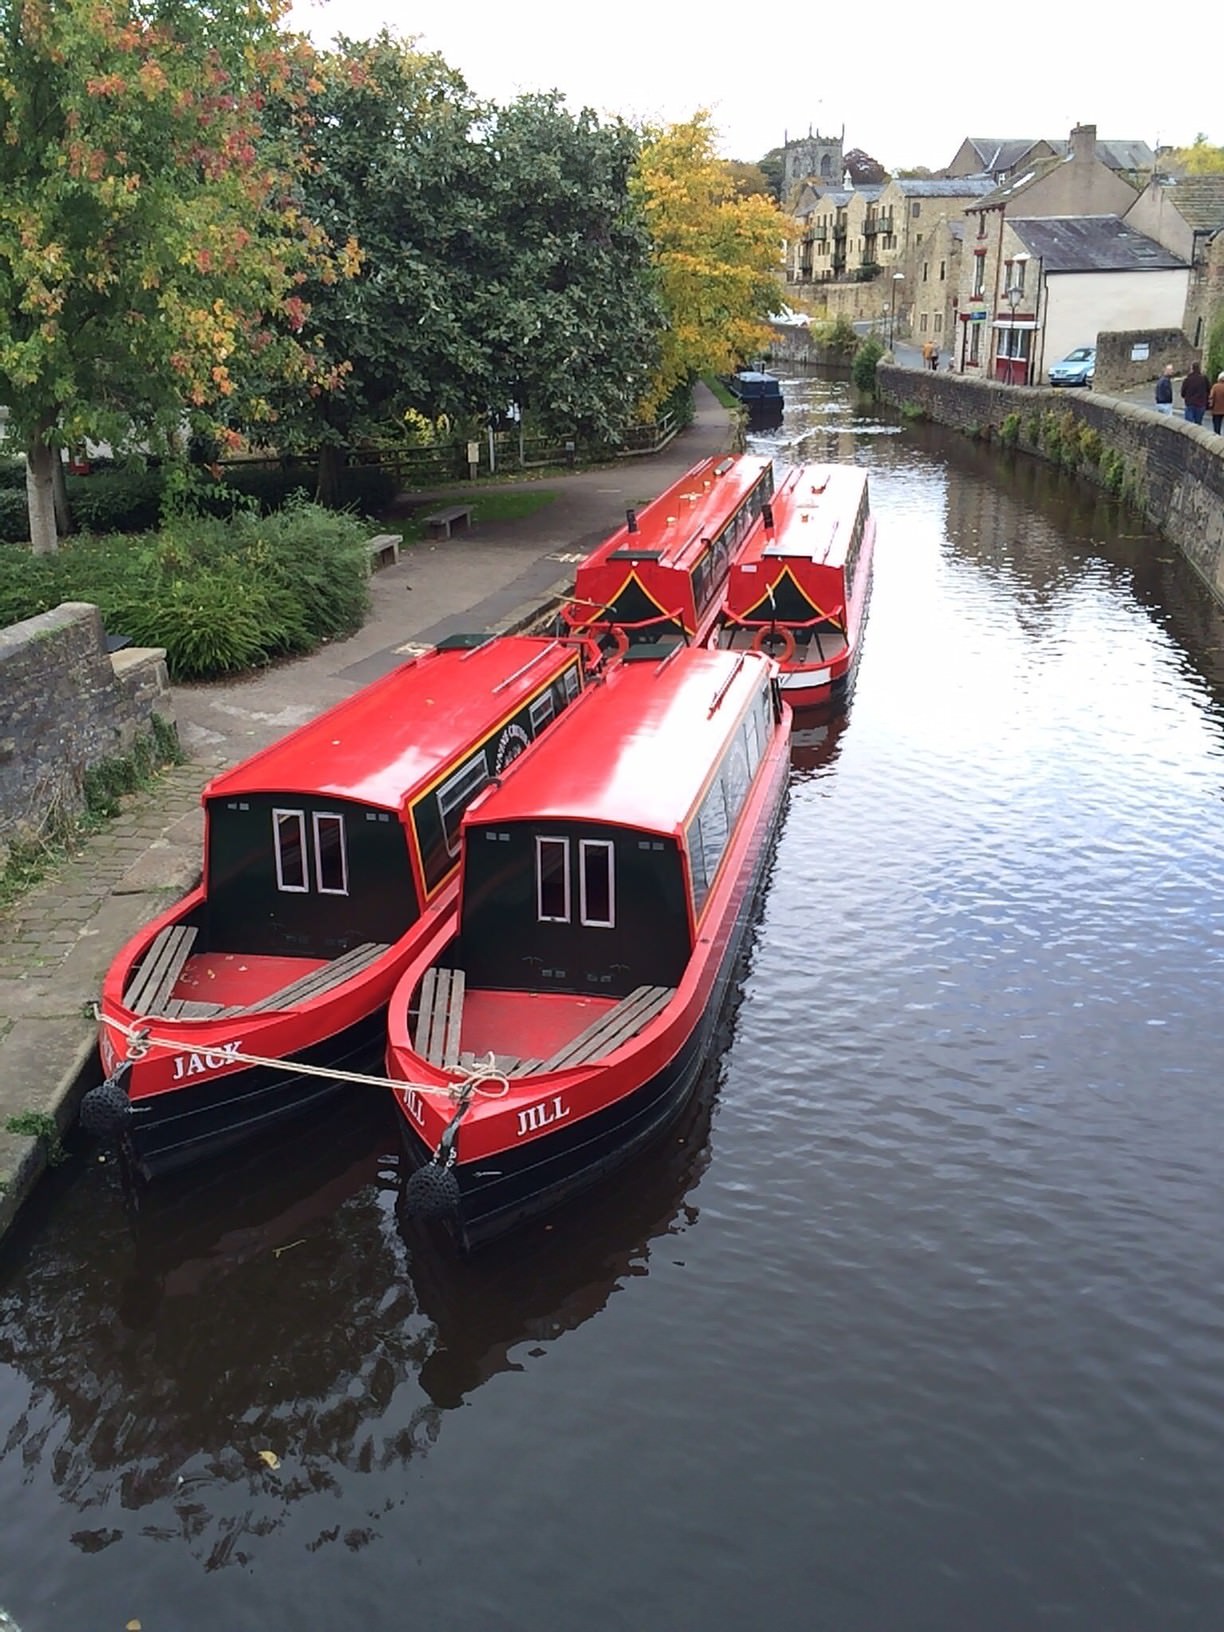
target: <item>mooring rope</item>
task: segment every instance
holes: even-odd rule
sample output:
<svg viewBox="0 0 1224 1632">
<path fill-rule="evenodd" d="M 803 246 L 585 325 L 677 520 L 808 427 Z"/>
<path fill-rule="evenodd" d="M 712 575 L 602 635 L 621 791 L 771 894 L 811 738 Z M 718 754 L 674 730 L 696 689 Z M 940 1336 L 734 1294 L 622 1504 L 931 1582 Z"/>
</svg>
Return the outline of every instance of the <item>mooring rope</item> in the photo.
<svg viewBox="0 0 1224 1632">
<path fill-rule="evenodd" d="M 245 1053 L 226 1046 L 219 1047 L 151 1036 L 146 1029 L 132 1027 L 101 1013 L 96 1004 L 93 1012 L 100 1023 L 128 1038 L 128 1061 L 141 1058 L 151 1048 L 160 1048 L 174 1052 L 219 1056 L 239 1064 L 265 1067 L 332 1080 L 399 1090 L 409 1088 L 423 1095 L 445 1097 L 455 1101 L 478 1094 L 499 1099 L 509 1092 L 510 1084 L 506 1074 L 496 1069 L 496 1056 L 491 1050 L 486 1060 L 477 1062 L 460 1078 L 444 1087 L 352 1071 L 337 1067 L 326 1067 Z M 495 1094 L 485 1084 L 500 1082 L 500 1088 Z"/>
</svg>

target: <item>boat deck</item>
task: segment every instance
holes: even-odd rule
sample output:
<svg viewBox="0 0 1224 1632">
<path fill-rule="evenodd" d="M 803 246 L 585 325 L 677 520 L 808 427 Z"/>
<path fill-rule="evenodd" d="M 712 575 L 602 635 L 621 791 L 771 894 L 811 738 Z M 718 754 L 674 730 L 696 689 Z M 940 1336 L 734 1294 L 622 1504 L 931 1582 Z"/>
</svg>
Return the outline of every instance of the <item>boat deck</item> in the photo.
<svg viewBox="0 0 1224 1632">
<path fill-rule="evenodd" d="M 804 666 L 821 666 L 836 661 L 847 653 L 848 645 L 845 635 L 837 630 L 800 630 L 790 630 L 795 640 L 795 651 L 789 663 Z M 720 648 L 736 651 L 752 650 L 760 634 L 759 627 L 748 628 L 731 625 L 721 625 L 717 633 L 717 644 Z M 775 648 L 767 644 L 763 647 L 767 655 L 778 656 L 782 645 L 780 640 Z M 781 630 L 788 627 L 780 622 L 777 628 Z"/>
</svg>

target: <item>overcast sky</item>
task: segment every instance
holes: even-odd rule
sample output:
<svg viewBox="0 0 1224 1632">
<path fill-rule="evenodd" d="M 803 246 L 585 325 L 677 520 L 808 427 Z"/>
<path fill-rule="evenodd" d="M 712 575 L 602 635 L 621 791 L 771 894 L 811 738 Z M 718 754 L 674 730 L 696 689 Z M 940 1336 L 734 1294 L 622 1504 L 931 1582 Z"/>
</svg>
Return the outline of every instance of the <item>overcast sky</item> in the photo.
<svg viewBox="0 0 1224 1632">
<path fill-rule="evenodd" d="M 1096 123 L 1100 136 L 1182 145 L 1204 129 L 1213 141 L 1223 141 L 1218 99 L 1204 92 L 1194 113 L 1186 87 L 1148 61 L 1132 19 L 1071 0 L 1036 0 L 1031 6 L 929 12 L 894 0 L 864 8 L 861 32 L 852 8 L 768 8 L 676 5 L 675 0 L 619 0 L 596 5 L 545 0 L 424 0 L 414 9 L 382 0 L 296 0 L 291 23 L 326 45 L 337 32 L 365 40 L 385 25 L 443 56 L 479 95 L 503 103 L 521 92 L 560 89 L 571 106 L 665 124 L 686 119 L 702 106 L 710 108 L 725 157 L 753 160 L 811 126 L 867 151 L 887 167 L 948 164 L 964 136 L 1066 137 L 1075 122 Z M 1009 18 L 1016 18 L 1014 43 L 1008 43 Z"/>
</svg>

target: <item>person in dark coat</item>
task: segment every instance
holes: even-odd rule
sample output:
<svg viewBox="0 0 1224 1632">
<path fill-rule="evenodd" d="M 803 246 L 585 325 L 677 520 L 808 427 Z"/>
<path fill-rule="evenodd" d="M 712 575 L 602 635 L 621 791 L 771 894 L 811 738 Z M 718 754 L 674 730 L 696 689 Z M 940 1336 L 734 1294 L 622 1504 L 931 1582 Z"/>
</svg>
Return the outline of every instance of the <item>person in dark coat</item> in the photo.
<svg viewBox="0 0 1224 1632">
<path fill-rule="evenodd" d="M 1162 374 L 1156 383 L 1155 392 L 1155 401 L 1158 412 L 1165 415 L 1171 415 L 1173 410 L 1173 381 L 1175 370 L 1172 363 L 1166 365 Z"/>
<path fill-rule="evenodd" d="M 1183 381 L 1180 394 L 1185 405 L 1184 416 L 1187 421 L 1197 424 L 1202 423 L 1208 400 L 1209 390 L 1208 381 L 1197 363 L 1192 365 Z"/>
</svg>

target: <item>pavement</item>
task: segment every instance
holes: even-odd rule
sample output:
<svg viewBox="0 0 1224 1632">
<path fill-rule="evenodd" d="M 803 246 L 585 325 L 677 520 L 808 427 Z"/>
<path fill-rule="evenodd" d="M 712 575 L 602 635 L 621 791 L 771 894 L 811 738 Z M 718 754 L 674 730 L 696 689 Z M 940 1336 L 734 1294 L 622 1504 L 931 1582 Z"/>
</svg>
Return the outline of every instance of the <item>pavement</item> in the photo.
<svg viewBox="0 0 1224 1632">
<path fill-rule="evenodd" d="M 590 470 L 517 480 L 555 492 L 556 499 L 522 520 L 480 524 L 445 541 L 405 545 L 398 564 L 373 574 L 371 614 L 360 632 L 292 662 L 234 681 L 175 687 L 173 702 L 187 763 L 163 773 L 151 791 L 128 797 L 121 814 L 88 840 L 49 877 L 0 917 L 0 1232 L 6 1231 L 46 1168 L 48 1140 L 8 1130 L 13 1118 L 51 1118 L 62 1135 L 73 1125 L 81 1095 L 100 1078 L 93 1011 L 106 971 L 121 946 L 147 921 L 193 886 L 200 875 L 203 832 L 200 792 L 210 778 L 451 633 L 476 630 L 518 631 L 547 618 L 572 586 L 575 565 L 622 521 L 626 507 L 646 504 L 703 457 L 734 449 L 735 423 L 704 385 L 697 386 L 695 421 L 661 451 Z M 408 511 L 431 505 L 440 493 L 402 494 Z M 486 490 L 487 484 L 446 489 L 450 501 Z"/>
</svg>

